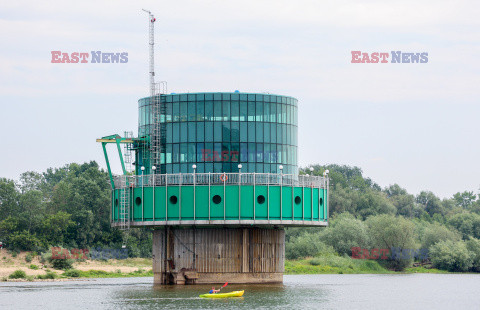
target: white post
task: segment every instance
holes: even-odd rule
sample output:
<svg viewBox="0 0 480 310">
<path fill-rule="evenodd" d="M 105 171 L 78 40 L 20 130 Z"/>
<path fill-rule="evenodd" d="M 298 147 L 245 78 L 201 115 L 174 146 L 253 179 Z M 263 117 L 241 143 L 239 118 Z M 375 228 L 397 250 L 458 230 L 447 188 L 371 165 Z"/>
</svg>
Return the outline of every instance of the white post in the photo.
<svg viewBox="0 0 480 310">
<path fill-rule="evenodd" d="M 281 183 L 280 200 L 280 219 L 282 222 L 283 218 L 282 212 L 283 206 L 283 165 L 280 165 L 279 167 L 280 171 Z"/>
<path fill-rule="evenodd" d="M 211 194 L 211 172 L 209 172 L 208 174 L 209 184 L 208 182 L 209 188 L 209 192 L 208 199 L 209 203 L 208 207 L 209 213 L 209 222 L 211 219 L 211 196 L 210 198 Z"/>
<path fill-rule="evenodd" d="M 239 179 L 238 183 L 239 189 L 239 213 L 238 217 L 240 221 L 241 219 L 241 175 L 242 177 L 241 171 L 242 165 L 240 164 L 238 165 L 239 173 Z"/>
<path fill-rule="evenodd" d="M 145 167 L 143 166 L 141 167 L 142 175 L 142 221 L 144 221 L 144 173 Z"/>
<path fill-rule="evenodd" d="M 153 209 L 152 218 L 154 225 L 155 223 L 155 176 L 156 166 L 152 166 L 153 176 L 153 185 L 152 189 L 153 195 Z"/>
<path fill-rule="evenodd" d="M 193 218 L 194 222 L 196 219 L 196 167 L 198 167 L 194 164 L 193 166 L 192 164 L 193 172 L 193 181 L 194 197 L 193 196 L 194 201 Z"/>
</svg>

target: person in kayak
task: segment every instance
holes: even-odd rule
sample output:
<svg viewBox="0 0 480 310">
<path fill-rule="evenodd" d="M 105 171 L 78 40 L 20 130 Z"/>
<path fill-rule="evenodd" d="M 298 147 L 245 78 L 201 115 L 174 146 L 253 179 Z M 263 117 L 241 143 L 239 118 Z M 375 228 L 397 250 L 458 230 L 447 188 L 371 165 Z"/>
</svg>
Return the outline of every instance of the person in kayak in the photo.
<svg viewBox="0 0 480 310">
<path fill-rule="evenodd" d="M 221 289 L 216 290 L 215 287 L 211 287 L 213 288 L 209 291 L 209 294 L 215 294 L 221 291 L 219 290 Z"/>
</svg>

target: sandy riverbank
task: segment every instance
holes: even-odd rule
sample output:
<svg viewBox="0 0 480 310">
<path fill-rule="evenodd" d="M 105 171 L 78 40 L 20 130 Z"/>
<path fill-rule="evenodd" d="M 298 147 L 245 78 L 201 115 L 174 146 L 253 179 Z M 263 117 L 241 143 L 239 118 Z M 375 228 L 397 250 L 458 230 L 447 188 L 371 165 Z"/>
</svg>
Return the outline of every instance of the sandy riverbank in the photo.
<svg viewBox="0 0 480 310">
<path fill-rule="evenodd" d="M 25 272 L 27 276 L 35 278 L 39 276 L 44 275 L 48 272 L 53 272 L 60 276 L 64 273 L 64 270 L 56 270 L 46 262 L 42 263 L 41 258 L 39 255 L 33 257 L 30 263 L 26 261 L 27 252 L 21 252 L 15 256 L 3 249 L 0 252 L 0 280 L 5 281 L 12 273 L 17 270 L 21 270 Z M 122 260 L 117 260 L 113 259 L 105 261 L 97 260 L 92 260 L 78 261 L 73 264 L 73 268 L 80 271 L 100 271 L 108 273 L 127 274 L 133 273 L 139 270 L 146 272 L 151 271 L 152 267 L 152 263 L 151 259 L 135 258 L 129 258 Z M 65 278 L 61 278 L 53 280 L 66 280 Z"/>
</svg>

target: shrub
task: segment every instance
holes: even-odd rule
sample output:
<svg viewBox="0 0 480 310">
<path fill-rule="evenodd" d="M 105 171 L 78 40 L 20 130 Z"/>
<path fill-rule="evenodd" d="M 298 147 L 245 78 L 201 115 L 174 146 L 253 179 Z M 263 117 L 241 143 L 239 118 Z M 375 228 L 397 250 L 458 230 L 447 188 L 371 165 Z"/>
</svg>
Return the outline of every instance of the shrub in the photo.
<svg viewBox="0 0 480 310">
<path fill-rule="evenodd" d="M 52 267 L 55 269 L 63 270 L 72 269 L 73 267 L 73 260 L 69 259 L 52 259 L 51 264 L 52 262 Z"/>
<path fill-rule="evenodd" d="M 451 271 L 466 271 L 473 266 L 473 254 L 469 252 L 467 248 L 466 243 L 462 241 L 456 242 L 449 240 L 441 241 L 432 246 L 429 250 L 429 255 L 432 262 L 435 267 L 439 269 Z"/>
<path fill-rule="evenodd" d="M 43 254 L 42 255 L 41 262 L 43 263 L 47 262 L 51 264 L 54 269 L 65 270 L 74 268 L 73 267 L 74 259 L 54 258 L 52 258 L 52 252 L 50 251 Z"/>
<path fill-rule="evenodd" d="M 40 279 L 54 279 L 58 277 L 58 276 L 55 272 L 47 271 L 45 275 L 38 275 L 37 278 Z"/>
<path fill-rule="evenodd" d="M 33 264 L 32 264 L 28 267 L 33 270 L 38 270 L 39 268 L 37 265 Z"/>
<path fill-rule="evenodd" d="M 25 261 L 28 263 L 29 263 L 31 262 L 33 258 L 33 254 L 32 253 L 28 253 L 25 257 Z"/>
<path fill-rule="evenodd" d="M 79 270 L 73 269 L 69 269 L 64 272 L 64 275 L 68 277 L 80 277 L 81 273 Z"/>
<path fill-rule="evenodd" d="M 323 261 L 319 258 L 314 258 L 308 261 L 310 265 L 316 266 L 321 265 Z"/>
<path fill-rule="evenodd" d="M 9 238 L 9 245 L 12 249 L 19 250 L 30 251 L 35 250 L 40 247 L 41 243 L 41 241 L 34 235 L 33 235 L 26 231 L 21 231 L 23 232 L 14 232 Z"/>
<path fill-rule="evenodd" d="M 307 234 L 296 237 L 291 238 L 289 242 L 285 246 L 285 255 L 287 259 L 294 259 L 311 256 L 315 256 L 320 253 L 335 253 L 334 249 L 330 246 L 328 246 L 320 240 L 320 234 L 316 233 L 317 234 Z"/>
<path fill-rule="evenodd" d="M 25 271 L 21 270 L 16 270 L 11 274 L 10 273 L 9 278 L 12 279 L 25 279 L 26 277 L 26 275 Z"/>
</svg>

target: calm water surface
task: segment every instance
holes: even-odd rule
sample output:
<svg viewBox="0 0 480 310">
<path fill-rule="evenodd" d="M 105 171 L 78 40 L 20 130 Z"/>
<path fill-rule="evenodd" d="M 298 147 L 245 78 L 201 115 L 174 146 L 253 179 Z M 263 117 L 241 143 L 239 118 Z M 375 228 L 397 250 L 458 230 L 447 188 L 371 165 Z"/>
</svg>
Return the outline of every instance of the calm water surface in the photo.
<svg viewBox="0 0 480 310">
<path fill-rule="evenodd" d="M 86 281 L 52 282 L 7 282 L 0 283 L 0 309 L 167 309 L 341 309 L 480 309 L 480 275 L 468 274 L 411 274 L 409 275 L 297 275 L 285 276 L 283 285 L 236 285 L 230 284 L 221 291 L 227 292 L 233 290 L 245 289 L 245 297 L 230 299 L 202 299 L 197 296 L 207 292 L 211 286 L 152 286 L 153 278 L 94 279 Z"/>
</svg>

